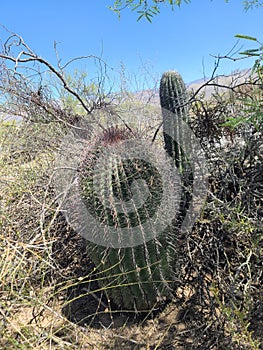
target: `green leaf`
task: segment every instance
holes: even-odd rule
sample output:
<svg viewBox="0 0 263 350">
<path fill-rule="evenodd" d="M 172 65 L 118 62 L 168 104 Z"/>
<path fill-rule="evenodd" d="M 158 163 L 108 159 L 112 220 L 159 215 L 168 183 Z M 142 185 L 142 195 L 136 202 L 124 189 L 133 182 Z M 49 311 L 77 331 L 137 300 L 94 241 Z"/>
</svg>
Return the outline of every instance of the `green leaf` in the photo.
<svg viewBox="0 0 263 350">
<path fill-rule="evenodd" d="M 144 18 L 145 14 L 144 12 L 137 18 L 137 22 L 141 20 L 142 18 L 143 16 Z"/>
<path fill-rule="evenodd" d="M 256 57 L 260 56 L 259 55 L 258 53 L 254 53 L 249 51 L 246 51 L 238 53 L 241 55 L 249 56 L 253 57 L 251 56 Z"/>
<path fill-rule="evenodd" d="M 261 51 L 261 49 L 248 49 L 244 52 L 251 53 L 255 53 Z"/>
<path fill-rule="evenodd" d="M 153 15 L 148 12 L 146 13 L 145 14 L 146 18 L 151 24 L 152 22 L 151 17 L 153 17 Z"/>
<path fill-rule="evenodd" d="M 160 11 L 158 7 L 156 6 L 155 6 L 151 8 L 150 12 L 154 15 L 156 15 L 160 13 Z"/>
<path fill-rule="evenodd" d="M 225 127 L 229 127 L 233 130 L 234 129 L 238 126 L 246 122 L 246 118 L 242 117 L 235 117 L 237 118 L 230 117 L 226 122 L 221 124 L 221 125 Z"/>
<path fill-rule="evenodd" d="M 137 10 L 140 6 L 140 4 L 136 5 L 132 8 L 132 12 L 133 11 Z"/>
<path fill-rule="evenodd" d="M 250 40 L 254 41 L 258 41 L 257 38 L 245 35 L 240 34 L 236 34 L 235 37 L 237 38 Z"/>
</svg>

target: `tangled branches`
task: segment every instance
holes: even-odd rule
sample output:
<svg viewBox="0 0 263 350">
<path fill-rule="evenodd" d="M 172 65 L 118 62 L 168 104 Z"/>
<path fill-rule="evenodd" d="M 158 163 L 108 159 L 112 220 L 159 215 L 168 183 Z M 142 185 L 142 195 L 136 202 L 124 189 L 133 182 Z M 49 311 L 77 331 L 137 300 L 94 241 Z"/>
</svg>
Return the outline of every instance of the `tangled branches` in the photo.
<svg viewBox="0 0 263 350">
<path fill-rule="evenodd" d="M 70 126 L 74 126 L 79 120 L 79 114 L 84 115 L 90 115 L 95 109 L 103 109 L 110 105 L 113 99 L 109 95 L 104 93 L 103 83 L 107 74 L 107 64 L 99 57 L 92 55 L 78 57 L 73 59 L 62 65 L 57 53 L 56 42 L 54 48 L 57 58 L 57 67 L 53 66 L 51 63 L 34 52 L 25 42 L 22 37 L 15 33 L 11 33 L 3 45 L 0 54 L 0 90 L 2 94 L 0 113 L 18 117 L 36 122 L 40 122 L 44 123 L 55 122 Z M 66 71 L 69 65 L 76 61 L 85 59 L 94 60 L 95 64 L 99 65 L 100 75 L 96 84 L 89 83 L 85 82 L 85 75 L 80 73 L 75 77 L 75 81 L 72 81 L 71 77 Z M 73 105 L 69 102 L 73 99 L 75 101 Z"/>
</svg>

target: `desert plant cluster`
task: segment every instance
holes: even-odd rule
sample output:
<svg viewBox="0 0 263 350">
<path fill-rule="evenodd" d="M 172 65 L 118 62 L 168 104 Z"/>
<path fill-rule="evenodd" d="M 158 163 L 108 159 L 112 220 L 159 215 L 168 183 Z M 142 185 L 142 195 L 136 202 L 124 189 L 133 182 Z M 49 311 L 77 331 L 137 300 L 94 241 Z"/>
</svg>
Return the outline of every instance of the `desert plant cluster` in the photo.
<svg viewBox="0 0 263 350">
<path fill-rule="evenodd" d="M 83 72 L 70 73 L 66 70 L 74 61 L 55 67 L 39 56 L 16 34 L 11 34 L 2 47 L 0 70 L 0 173 L 0 349 L 148 349 L 249 350 L 262 349 L 263 337 L 262 242 L 263 192 L 263 118 L 262 69 L 260 61 L 248 72 L 235 73 L 228 84 L 222 84 L 214 71 L 210 79 L 194 91 L 188 90 L 179 72 L 164 72 L 153 90 L 132 92 L 127 89 L 106 89 L 107 64 L 97 57 L 90 56 L 82 59 L 93 60 L 98 67 L 98 80 L 90 81 Z M 83 214 L 80 203 L 102 224 L 112 229 L 102 233 Z M 107 236 L 108 232 L 118 233 L 125 229 L 127 238 Z M 180 194 L 174 197 L 172 190 L 176 187 L 180 176 Z M 129 159 L 123 148 L 124 142 L 134 155 Z M 143 239 L 137 244 L 132 238 L 134 233 Z M 200 149 L 200 154 L 196 158 L 190 154 Z M 119 210 L 123 199 L 129 204 Z M 166 210 L 154 215 L 165 204 Z M 80 192 L 81 201 L 77 198 L 75 188 Z M 171 218 L 170 212 L 176 209 L 177 214 Z M 135 204 L 132 199 L 135 193 L 138 198 Z M 134 185 L 134 181 L 141 185 L 140 190 Z M 70 189 L 65 185 L 73 179 Z M 140 226 L 140 233 L 133 229 Z M 118 150 L 110 154 L 114 146 Z M 141 151 L 147 149 L 147 157 Z"/>
</svg>

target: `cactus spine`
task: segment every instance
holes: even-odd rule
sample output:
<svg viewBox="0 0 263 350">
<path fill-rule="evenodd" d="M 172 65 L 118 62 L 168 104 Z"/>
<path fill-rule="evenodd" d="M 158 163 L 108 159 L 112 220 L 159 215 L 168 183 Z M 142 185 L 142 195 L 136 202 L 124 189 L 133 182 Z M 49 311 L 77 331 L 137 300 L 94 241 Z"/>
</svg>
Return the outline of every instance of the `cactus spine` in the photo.
<svg viewBox="0 0 263 350">
<path fill-rule="evenodd" d="M 80 176 L 80 186 L 83 199 L 88 210 L 101 222 L 113 227 L 130 228 L 141 224 L 152 217 L 160 203 L 162 195 L 162 186 L 160 175 L 154 166 L 140 159 L 129 159 L 123 160 L 114 158 L 110 159 L 103 172 L 95 174 L 95 163 L 100 158 L 101 152 L 108 146 L 117 145 L 134 136 L 126 129 L 110 128 L 90 147 L 86 151 L 79 168 Z M 94 243 L 87 242 L 90 256 L 97 268 L 99 282 L 101 286 L 116 305 L 122 309 L 141 311 L 151 310 L 159 301 L 170 297 L 174 281 L 175 267 L 174 260 L 176 243 L 169 226 L 163 233 L 136 246 L 124 248 L 105 247 Z M 130 212 L 126 213 L 118 210 L 113 202 L 105 206 L 102 199 L 105 193 L 112 193 L 117 197 L 123 200 L 128 200 L 132 197 L 131 185 L 134 179 L 146 180 L 150 194 L 142 205 Z M 96 178 L 96 187 L 100 189 L 100 197 L 94 190 L 94 178 Z"/>
</svg>

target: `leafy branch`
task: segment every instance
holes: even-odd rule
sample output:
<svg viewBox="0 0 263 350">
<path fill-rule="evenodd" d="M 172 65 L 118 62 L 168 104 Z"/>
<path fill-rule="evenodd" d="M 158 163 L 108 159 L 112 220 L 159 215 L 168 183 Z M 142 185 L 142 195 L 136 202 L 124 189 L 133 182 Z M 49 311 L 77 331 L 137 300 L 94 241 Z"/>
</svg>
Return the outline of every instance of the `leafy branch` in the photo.
<svg viewBox="0 0 263 350">
<path fill-rule="evenodd" d="M 122 11 L 123 12 L 126 8 L 132 11 L 136 11 L 138 15 L 137 21 L 144 19 L 151 23 L 152 22 L 152 18 L 160 13 L 160 4 L 164 5 L 168 4 L 173 11 L 175 6 L 180 7 L 182 3 L 190 4 L 191 0 L 115 0 L 112 6 L 108 6 L 108 8 L 117 14 L 119 19 Z M 254 8 L 258 8 L 263 6 L 263 1 L 255 0 L 251 0 L 249 1 L 243 1 L 243 6 L 246 11 Z M 230 0 L 225 0 L 226 4 Z"/>
<path fill-rule="evenodd" d="M 117 14 L 120 19 L 121 12 L 126 9 L 130 9 L 131 11 L 135 11 L 138 15 L 137 21 L 138 21 L 144 18 L 151 23 L 152 22 L 152 18 L 160 13 L 160 4 L 164 5 L 167 4 L 170 6 L 173 11 L 175 5 L 179 7 L 183 2 L 187 4 L 191 2 L 191 0 L 153 0 L 149 1 L 145 0 L 115 0 L 113 6 L 108 6 L 108 8 Z"/>
</svg>

